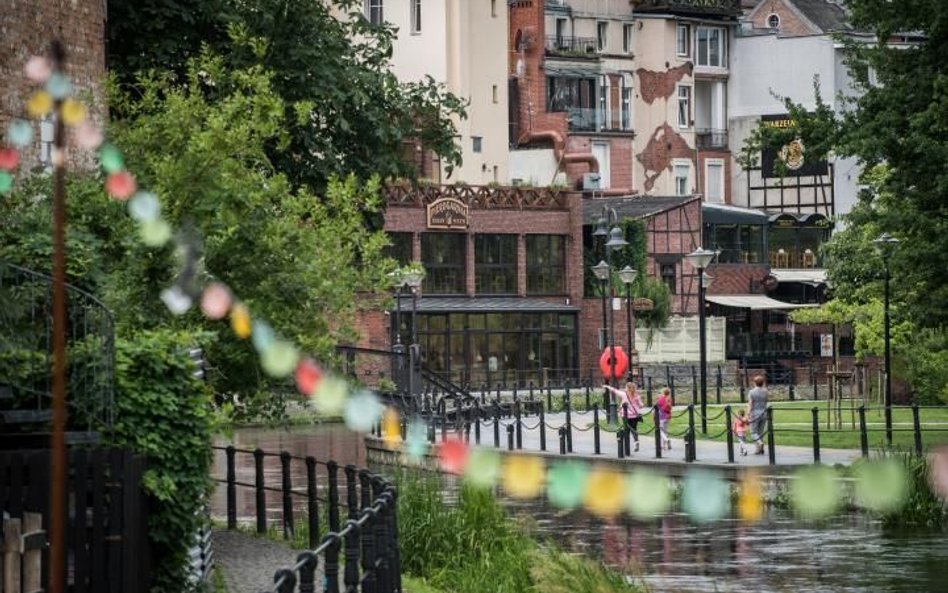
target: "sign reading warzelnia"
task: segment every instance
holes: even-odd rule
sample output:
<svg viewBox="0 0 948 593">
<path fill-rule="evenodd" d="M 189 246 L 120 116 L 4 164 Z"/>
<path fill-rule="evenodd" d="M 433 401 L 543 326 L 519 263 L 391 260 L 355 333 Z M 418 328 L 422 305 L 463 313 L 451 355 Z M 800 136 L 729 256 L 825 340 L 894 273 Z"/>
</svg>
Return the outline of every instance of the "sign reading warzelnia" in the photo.
<svg viewBox="0 0 948 593">
<path fill-rule="evenodd" d="M 455 198 L 446 197 L 434 201 L 427 206 L 427 227 L 434 229 L 455 229 L 468 227 L 468 206 L 461 201 Z"/>
</svg>

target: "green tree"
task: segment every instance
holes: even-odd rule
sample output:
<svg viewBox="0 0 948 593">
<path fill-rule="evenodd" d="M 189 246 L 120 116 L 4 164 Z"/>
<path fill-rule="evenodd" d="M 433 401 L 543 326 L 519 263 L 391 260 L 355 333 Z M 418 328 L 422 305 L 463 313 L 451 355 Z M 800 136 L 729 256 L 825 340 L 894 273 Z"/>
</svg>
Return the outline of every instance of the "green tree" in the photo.
<svg viewBox="0 0 948 593">
<path fill-rule="evenodd" d="M 795 137 L 801 137 L 814 159 L 831 153 L 856 157 L 864 167 L 868 187 L 860 197 L 860 205 L 849 221 L 850 226 L 865 227 L 845 237 L 852 247 L 865 244 L 855 237 L 885 230 L 902 240 L 892 260 L 894 300 L 906 303 L 905 314 L 922 327 L 945 327 L 948 320 L 948 181 L 948 60 L 948 5 L 942 0 L 844 0 L 854 29 L 872 34 L 872 41 L 841 37 L 847 49 L 847 65 L 857 86 L 855 95 L 836 99 L 841 108 L 834 112 L 817 93 L 817 108 L 810 113 L 788 98 L 784 101 L 796 124 L 788 129 L 760 128 L 745 147 L 745 158 L 755 154 L 762 145 L 779 147 Z M 840 296 L 865 300 L 878 284 L 868 291 L 862 287 L 878 258 L 865 258 L 860 262 L 850 262 L 833 282 Z"/>
<path fill-rule="evenodd" d="M 229 66 L 240 69 L 260 64 L 273 74 L 272 89 L 285 100 L 287 134 L 284 141 L 267 146 L 271 162 L 295 184 L 304 184 L 321 193 L 331 177 L 352 174 L 363 180 L 377 174 L 383 178 L 414 177 L 414 168 L 405 157 L 405 141 L 416 141 L 435 152 L 450 169 L 461 162 L 454 121 L 465 116 L 464 102 L 430 78 L 415 82 L 399 82 L 389 68 L 396 29 L 390 25 L 374 26 L 358 13 L 362 0 L 203 0 L 194 3 L 177 0 L 109 0 L 109 58 L 114 72 L 124 83 L 134 83 L 140 72 L 152 70 L 186 76 L 188 59 L 198 55 L 205 46 L 222 56 Z M 120 119 L 126 113 L 121 108 L 116 111 Z"/>
<path fill-rule="evenodd" d="M 169 77 L 139 79 L 134 100 L 115 87 L 110 102 L 126 114 L 111 126 L 110 137 L 123 151 L 129 170 L 135 173 L 141 186 L 161 197 L 163 215 L 178 229 L 192 228 L 200 239 L 200 280 L 222 280 L 257 315 L 267 320 L 275 330 L 314 354 L 328 358 L 337 339 L 352 334 L 350 324 L 359 301 L 356 295 L 380 287 L 393 263 L 381 254 L 387 237 L 364 227 L 362 213 L 380 210 L 377 181 L 359 184 L 352 177 L 331 181 L 321 200 L 275 171 L 267 156 L 266 146 L 285 142 L 284 123 L 287 105 L 272 89 L 271 75 L 260 66 L 236 70 L 227 69 L 222 59 L 206 54 L 191 62 L 184 82 L 176 83 Z M 270 385 L 259 373 L 254 351 L 248 342 L 236 339 L 223 322 L 206 322 L 196 308 L 182 318 L 172 316 L 157 297 L 174 280 L 180 266 L 173 245 L 155 250 L 139 243 L 134 223 L 125 213 L 124 205 L 106 197 L 99 175 L 72 178 L 69 188 L 69 279 L 104 299 L 115 314 L 122 335 L 156 327 L 215 331 L 218 337 L 205 345 L 212 368 L 210 375 L 217 393 L 251 396 Z M 4 223 L 0 229 L 0 258 L 41 270 L 49 268 L 50 180 L 38 177 L 0 205 Z"/>
</svg>

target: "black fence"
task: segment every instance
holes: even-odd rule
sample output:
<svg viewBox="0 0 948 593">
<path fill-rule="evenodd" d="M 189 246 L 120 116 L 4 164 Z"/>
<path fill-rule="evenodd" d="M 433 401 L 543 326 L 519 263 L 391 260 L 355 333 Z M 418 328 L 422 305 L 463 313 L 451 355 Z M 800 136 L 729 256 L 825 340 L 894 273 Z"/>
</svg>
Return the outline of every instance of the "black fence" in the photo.
<svg viewBox="0 0 948 593">
<path fill-rule="evenodd" d="M 395 486 L 381 477 L 352 465 L 341 466 L 333 461 L 322 462 L 310 456 L 300 458 L 285 451 L 275 453 L 227 446 L 213 448 L 226 454 L 226 476 L 213 478 L 226 487 L 228 529 L 238 528 L 237 487 L 252 489 L 254 493 L 255 528 L 258 533 L 268 532 L 267 496 L 278 496 L 282 504 L 281 525 L 284 538 L 292 538 L 304 524 L 308 535 L 308 550 L 301 553 L 293 566 L 275 569 L 273 593 L 313 593 L 318 572 L 322 570 L 322 589 L 328 593 L 353 592 L 389 593 L 402 590 L 396 511 L 397 502 Z M 242 482 L 237 479 L 237 455 L 252 456 L 254 465 L 254 482 Z M 279 484 L 266 484 L 264 464 L 266 458 L 279 458 L 281 471 Z M 306 483 L 295 487 L 292 481 L 293 464 L 305 464 Z M 305 501 L 305 511 L 298 521 L 295 511 L 299 500 Z"/>
<path fill-rule="evenodd" d="M 145 593 L 150 590 L 152 570 L 148 537 L 146 496 L 140 485 L 145 466 L 144 459 L 124 450 L 98 448 L 88 449 L 75 448 L 68 451 L 69 477 L 65 486 L 68 505 L 65 534 L 67 563 L 65 581 L 68 591 L 76 593 Z M 20 519 L 29 514 L 42 515 L 39 532 L 49 533 L 50 450 L 0 450 L 0 510 L 11 518 Z M 42 545 L 41 582 L 47 582 L 50 568 L 47 545 Z"/>
<path fill-rule="evenodd" d="M 432 445 L 454 437 L 476 445 L 484 444 L 512 451 L 530 449 L 523 444 L 528 433 L 539 436 L 535 451 L 557 451 L 563 455 L 575 453 L 602 455 L 606 449 L 615 450 L 619 460 L 631 455 L 633 438 L 637 452 L 639 437 L 654 437 L 654 458 L 670 457 L 670 438 L 683 438 L 684 446 L 681 450 L 685 462 L 697 461 L 697 439 L 724 441 L 725 447 L 720 457 L 703 461 L 735 463 L 735 446 L 743 453 L 745 445 L 733 431 L 733 421 L 738 409 L 728 405 L 709 409 L 707 418 L 702 416 L 700 407 L 691 404 L 677 407 L 662 429 L 658 408 L 650 406 L 642 410 L 634 435 L 628 424 L 608 423 L 607 418 L 625 417 L 625 403 L 620 408 L 607 396 L 593 402 L 584 410 L 573 409 L 570 397 L 515 401 L 506 410 L 497 399 L 482 404 L 478 401 L 452 415 L 442 410 L 423 410 L 420 415 L 428 424 L 427 439 Z M 870 451 L 870 433 L 880 437 L 884 434 L 888 443 L 894 435 L 911 433 L 910 449 L 920 456 L 924 452 L 923 434 L 948 433 L 948 428 L 937 422 L 926 424 L 921 417 L 926 410 L 944 409 L 937 406 L 891 406 L 892 412 L 907 411 L 911 414 L 911 428 L 904 427 L 904 421 L 890 427 L 868 425 L 866 413 L 871 412 L 883 413 L 884 408 L 860 405 L 844 409 L 840 406 L 825 412 L 818 406 L 809 408 L 809 426 L 780 427 L 774 422 L 783 414 L 800 414 L 802 410 L 768 406 L 757 434 L 748 426 L 746 433 L 746 447 L 751 448 L 760 443 L 760 454 L 767 453 L 769 465 L 777 464 L 778 448 L 774 439 L 777 434 L 805 434 L 811 448 L 813 463 L 821 462 L 821 435 L 858 431 L 861 455 L 868 458 Z M 591 433 L 592 447 L 582 451 L 573 448 L 576 433 Z M 847 414 L 851 414 L 851 431 L 843 429 Z M 402 418 L 402 439 L 407 433 L 407 419 Z M 382 426 L 373 427 L 373 435 L 382 436 Z M 607 438 L 615 439 L 615 449 L 603 441 Z"/>
</svg>

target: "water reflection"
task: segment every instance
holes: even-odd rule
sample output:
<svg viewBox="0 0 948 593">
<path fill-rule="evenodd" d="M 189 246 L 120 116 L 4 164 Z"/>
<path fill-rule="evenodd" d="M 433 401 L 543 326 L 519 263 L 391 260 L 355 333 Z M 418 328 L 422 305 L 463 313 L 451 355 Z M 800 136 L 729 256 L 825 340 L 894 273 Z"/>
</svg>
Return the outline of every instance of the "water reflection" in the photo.
<svg viewBox="0 0 948 593">
<path fill-rule="evenodd" d="M 569 550 L 585 553 L 645 581 L 652 591 L 664 593 L 695 593 L 747 591 L 809 593 L 912 593 L 920 591 L 948 591 L 948 540 L 940 535 L 919 534 L 897 537 L 883 534 L 878 525 L 863 515 L 844 515 L 818 523 L 800 522 L 784 511 L 769 510 L 761 522 L 750 524 L 731 519 L 696 526 L 679 514 L 644 522 L 625 517 L 607 521 L 579 512 L 565 513 L 542 503 L 504 500 L 508 510 L 540 538 L 548 537 Z M 288 450 L 294 455 L 315 457 L 364 466 L 366 454 L 360 437 L 340 426 L 319 426 L 288 430 L 244 429 L 235 432 L 233 443 L 244 448 L 259 446 L 268 451 Z M 254 510 L 253 490 L 238 488 L 238 517 L 252 521 Z M 238 456 L 238 480 L 253 483 L 254 474 L 252 456 Z M 267 484 L 280 484 L 279 459 L 267 458 L 265 469 Z M 280 520 L 281 502 L 276 493 L 267 493 L 267 513 L 271 520 Z M 222 518 L 226 512 L 224 488 L 219 488 L 213 500 L 213 514 Z M 293 488 L 305 488 L 305 465 L 293 463 Z M 216 475 L 224 475 L 224 454 L 215 457 Z M 296 509 L 303 510 L 303 497 L 295 501 Z"/>
</svg>

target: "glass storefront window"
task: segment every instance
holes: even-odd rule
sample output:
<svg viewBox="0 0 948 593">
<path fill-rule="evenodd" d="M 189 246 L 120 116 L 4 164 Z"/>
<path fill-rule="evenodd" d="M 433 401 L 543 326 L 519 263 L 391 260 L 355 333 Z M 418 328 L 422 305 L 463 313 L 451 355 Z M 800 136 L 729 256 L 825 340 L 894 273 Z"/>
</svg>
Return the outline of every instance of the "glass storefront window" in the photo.
<svg viewBox="0 0 948 593">
<path fill-rule="evenodd" d="M 560 235 L 526 235 L 526 242 L 527 294 L 540 295 L 562 294 L 564 290 L 565 264 L 565 237 Z"/>
<path fill-rule="evenodd" d="M 710 249 L 719 251 L 717 263 L 725 264 L 746 263 L 763 263 L 765 233 L 763 225 L 731 224 L 707 224 L 705 228 L 705 243 Z"/>
<path fill-rule="evenodd" d="M 467 235 L 456 233 L 423 233 L 422 238 L 422 260 L 426 273 L 422 289 L 425 294 L 462 294 L 466 292 L 465 273 Z"/>
<path fill-rule="evenodd" d="M 399 266 L 404 266 L 412 262 L 412 252 L 413 234 L 408 232 L 389 232 L 388 236 L 390 243 L 385 249 L 385 255 L 395 260 Z"/>
<path fill-rule="evenodd" d="M 478 294 L 517 294 L 517 236 L 502 234 L 477 234 L 475 238 L 475 289 Z"/>
</svg>

